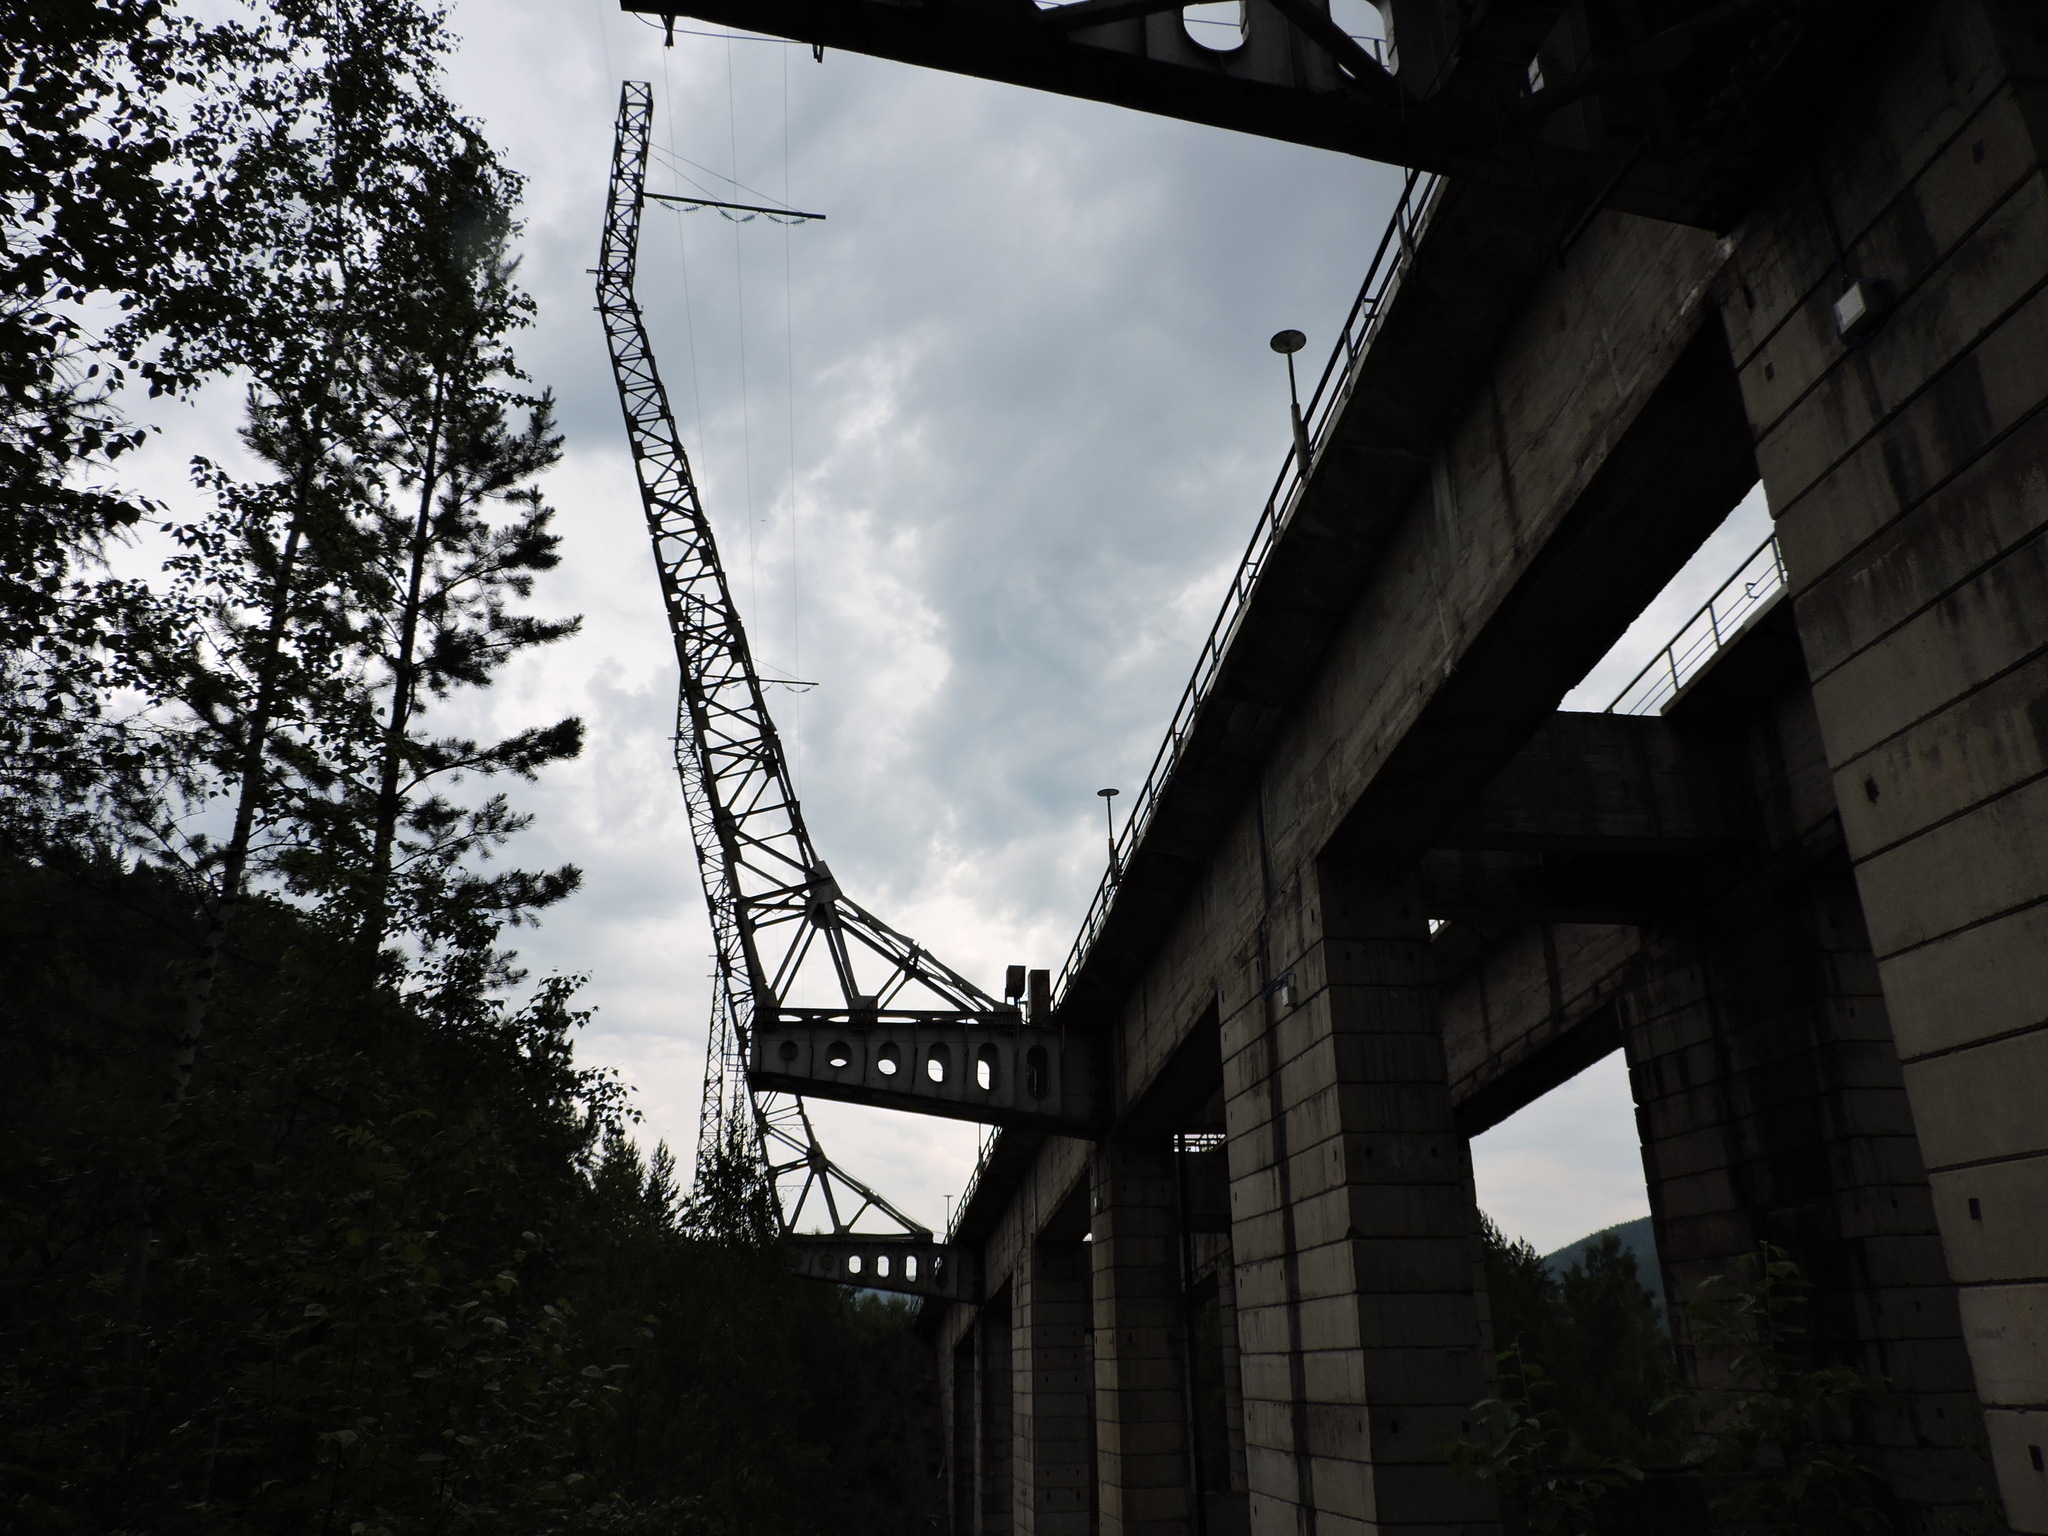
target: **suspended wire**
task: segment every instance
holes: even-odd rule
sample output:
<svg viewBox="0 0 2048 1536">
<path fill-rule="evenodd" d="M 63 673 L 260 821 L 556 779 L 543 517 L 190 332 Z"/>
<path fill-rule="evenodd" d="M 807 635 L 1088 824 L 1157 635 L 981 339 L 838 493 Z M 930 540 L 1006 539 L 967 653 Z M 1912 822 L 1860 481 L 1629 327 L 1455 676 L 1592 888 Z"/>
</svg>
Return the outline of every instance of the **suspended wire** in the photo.
<svg viewBox="0 0 2048 1536">
<path fill-rule="evenodd" d="M 673 176 L 704 196 L 700 199 L 648 191 L 644 196 L 667 203 L 700 203 L 717 208 L 731 219 L 730 208 L 746 212 L 748 217 L 733 222 L 748 222 L 756 214 L 768 216 L 772 222 L 800 222 L 825 218 L 823 214 L 805 212 L 788 207 L 785 198 L 781 207 L 755 206 L 728 202 L 713 196 L 714 192 L 679 167 L 695 163 L 678 159 L 678 163 L 666 166 Z M 734 181 L 733 185 L 762 198 L 769 197 Z M 724 180 L 731 180 L 715 172 L 706 172 Z M 681 211 L 697 211 L 692 207 Z"/>
<path fill-rule="evenodd" d="M 666 157 L 674 162 L 667 167 L 685 179 L 690 179 L 680 167 L 687 167 L 711 176 L 753 196 L 767 200 L 773 196 L 714 169 L 704 166 L 679 155 Z M 787 205 L 785 197 L 778 200 Z"/>
<path fill-rule="evenodd" d="M 759 613 L 757 571 L 757 531 L 753 486 L 744 293 L 744 265 L 739 230 L 736 223 L 733 229 L 738 330 L 743 439 L 743 458 L 748 540 L 749 611 Z M 735 186 L 743 185 L 737 180 L 736 92 L 734 84 L 733 56 L 729 41 L 725 51 L 728 99 L 729 152 L 732 175 L 725 178 Z"/>
<path fill-rule="evenodd" d="M 663 56 L 663 83 L 669 146 L 649 145 L 650 151 L 682 182 L 708 194 L 711 189 L 681 168 L 686 166 L 726 184 L 781 203 L 788 212 L 763 206 L 755 211 L 784 226 L 785 324 L 785 431 L 788 454 L 791 533 L 791 605 L 792 674 L 800 673 L 801 631 L 800 539 L 795 466 L 792 255 L 786 226 L 822 217 L 787 208 L 789 177 L 787 63 L 782 63 L 782 195 L 767 194 L 737 179 L 736 84 L 732 53 L 727 49 L 729 151 L 733 175 L 684 158 L 674 148 L 676 115 L 667 52 Z M 743 248 L 735 229 L 735 277 L 742 416 L 742 453 L 747 518 L 749 606 L 758 610 L 760 515 L 755 498 L 751 436 L 751 376 L 745 313 Z M 678 254 L 683 273 L 694 414 L 699 443 L 705 442 L 700 366 L 695 345 L 694 303 L 687 265 L 687 243 L 678 220 Z M 816 685 L 796 676 L 763 678 L 762 682 L 800 694 Z M 799 769 L 801 760 L 801 704 L 794 739 Z M 648 198 L 663 201 L 665 194 L 647 193 Z"/>
<path fill-rule="evenodd" d="M 604 0 L 593 0 L 597 10 L 597 20 L 601 46 L 605 61 L 605 73 L 608 80 L 617 78 L 612 63 L 609 44 L 607 17 L 608 11 Z"/>
<path fill-rule="evenodd" d="M 782 221 L 785 276 L 785 365 L 788 481 L 789 489 L 790 584 L 793 674 L 801 676 L 801 594 L 799 540 L 798 478 L 794 413 L 792 244 L 789 233 L 790 221 Z M 789 206 L 789 167 L 788 54 L 781 55 L 782 161 L 782 204 Z M 801 794 L 803 711 L 801 693 L 795 701 L 793 788 Z"/>
<path fill-rule="evenodd" d="M 669 172 L 703 196 L 699 198 L 653 192 L 645 193 L 647 197 L 667 203 L 698 203 L 718 209 L 730 219 L 733 215 L 727 210 L 740 210 L 748 216 L 732 222 L 749 222 L 756 215 L 765 215 L 772 222 L 797 223 L 825 219 L 825 214 L 796 210 L 787 206 L 775 207 L 734 203 L 715 198 L 711 190 L 675 166 L 669 166 Z M 752 195 L 765 197 L 769 194 L 755 193 Z M 697 211 L 694 207 L 680 211 Z"/>
<path fill-rule="evenodd" d="M 705 441 L 693 311 L 686 245 L 682 227 L 679 220 L 676 229 L 686 313 L 686 335 L 688 344 L 696 437 L 700 454 L 704 451 Z M 673 106 L 667 49 L 662 54 L 666 130 L 673 145 L 676 115 Z"/>
<path fill-rule="evenodd" d="M 757 217 L 764 217 L 771 223 L 786 226 L 824 220 L 824 214 L 729 203 L 713 199 L 689 197 L 674 194 L 646 193 L 646 197 L 658 202 L 680 214 L 694 213 L 708 209 L 718 212 L 731 223 L 750 223 Z"/>
</svg>

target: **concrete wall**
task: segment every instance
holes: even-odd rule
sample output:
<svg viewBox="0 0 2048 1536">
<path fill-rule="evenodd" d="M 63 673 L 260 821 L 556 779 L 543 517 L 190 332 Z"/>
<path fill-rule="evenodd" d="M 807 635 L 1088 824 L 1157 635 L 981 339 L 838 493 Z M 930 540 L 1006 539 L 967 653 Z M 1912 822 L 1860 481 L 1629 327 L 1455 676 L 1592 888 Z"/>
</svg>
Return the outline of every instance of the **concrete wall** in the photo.
<svg viewBox="0 0 2048 1536">
<path fill-rule="evenodd" d="M 2017 1530 L 2048 1530 L 2048 1131 L 2048 540 L 2048 178 L 2048 18 L 2040 5 L 1942 4 L 1898 44 L 1882 89 L 1854 100 L 1814 139 L 1814 172 L 1772 189 L 1738 235 L 1722 307 L 1764 478 L 1792 578 L 1822 737 L 1951 1271 L 1955 1274 L 2006 1511 Z M 1829 204 L 1851 274 L 1890 285 L 1893 308 L 1864 346 L 1843 347 L 1828 309 L 1842 282 L 1820 208 Z"/>
<path fill-rule="evenodd" d="M 1465 1139 L 1617 1044 L 1627 1050 L 1668 1286 L 1680 1290 L 1776 1241 L 1815 1278 L 1818 1349 L 1892 1378 L 1893 1397 L 1844 1433 L 1880 1460 L 1906 1527 L 1956 1530 L 1997 1507 L 2023 1532 L 2048 1523 L 2048 831 L 2048 177 L 2048 7 L 1955 0 L 1911 12 L 1876 72 L 1784 155 L 1749 216 L 1725 237 L 1610 213 L 1594 218 L 1563 260 L 1534 262 L 1462 408 L 1415 440 L 1414 494 L 1371 512 L 1373 551 L 1313 673 L 1284 710 L 1250 696 L 1215 705 L 1259 749 L 1258 771 L 1197 843 L 1177 824 L 1188 889 L 1140 951 L 1114 956 L 1115 1006 L 1065 1024 L 1105 1035 L 1117 1121 L 1103 1141 L 1015 1141 L 973 1209 L 992 1305 L 943 1312 L 941 1346 L 978 1364 L 970 1435 L 977 1476 L 1014 1478 L 996 1512 L 984 1484 L 954 1507 L 984 1530 L 1192 1532 L 1209 1519 L 1195 1471 L 1184 1211 L 1168 1137 L 1193 1122 L 1149 1110 L 1212 1029 L 1225 1110 L 1246 1509 L 1255 1532 L 1492 1530 L 1491 1493 L 1449 1471 L 1440 1450 L 1487 1388 L 1491 1345 Z M 1742 787 L 1740 827 L 1713 807 L 1621 837 L 1619 821 L 1566 836 L 1556 769 L 1605 761 L 1601 737 L 1538 760 L 1554 705 L 1761 472 L 1791 574 L 1795 646 L 1780 617 L 1774 668 L 1682 701 L 1698 758 Z M 1074 1224 L 1086 1219 L 1094 1499 L 1076 1500 Z M 1376 461 L 1331 452 L 1299 536 L 1338 537 L 1348 498 L 1368 507 Z M 1884 325 L 1852 347 L 1834 329 L 1843 273 L 1889 285 Z M 1007 1350 L 1011 1420 L 987 1405 L 991 1347 Z M 1482 240 L 1483 202 L 1453 211 Z"/>
</svg>

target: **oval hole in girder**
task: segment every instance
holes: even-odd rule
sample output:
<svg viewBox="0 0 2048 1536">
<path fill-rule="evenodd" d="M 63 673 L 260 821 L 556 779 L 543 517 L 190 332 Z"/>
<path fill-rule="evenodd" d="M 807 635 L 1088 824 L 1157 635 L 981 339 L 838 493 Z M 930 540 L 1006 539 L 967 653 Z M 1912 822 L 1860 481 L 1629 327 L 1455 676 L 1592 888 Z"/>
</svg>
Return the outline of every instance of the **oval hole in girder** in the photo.
<svg viewBox="0 0 2048 1536">
<path fill-rule="evenodd" d="M 842 1041 L 835 1041 L 828 1048 L 826 1055 L 827 1065 L 836 1070 L 842 1070 L 851 1063 L 852 1054 L 848 1045 Z"/>
<path fill-rule="evenodd" d="M 946 1083 L 950 1070 L 950 1048 L 944 1043 L 935 1043 L 927 1049 L 925 1067 L 927 1078 L 936 1085 Z"/>
<path fill-rule="evenodd" d="M 883 1076 L 894 1076 L 899 1072 L 901 1065 L 901 1049 L 895 1042 L 889 1042 L 880 1046 L 876 1053 L 876 1068 Z"/>
<path fill-rule="evenodd" d="M 914 1255 L 905 1255 L 903 1262 L 903 1277 L 906 1281 L 914 1283 L 917 1281 L 920 1267 L 918 1258 Z"/>
<path fill-rule="evenodd" d="M 1204 2 L 1183 7 L 1181 14 L 1183 32 L 1202 50 L 1214 53 L 1230 53 L 1243 47 L 1248 37 L 1248 7 L 1244 0 L 1204 0 Z"/>
<path fill-rule="evenodd" d="M 986 1043 L 978 1047 L 975 1056 L 975 1082 L 983 1092 L 993 1092 L 997 1086 L 999 1053 L 994 1043 Z"/>
<path fill-rule="evenodd" d="M 788 1063 L 794 1062 L 799 1054 L 799 1048 L 794 1040 L 784 1039 L 778 1047 L 778 1056 L 783 1062 Z"/>
<path fill-rule="evenodd" d="M 931 1283 L 936 1286 L 944 1283 L 947 1271 L 948 1261 L 943 1254 L 934 1254 L 931 1261 L 930 1270 Z"/>
<path fill-rule="evenodd" d="M 852 1254 L 847 1256 L 845 1263 L 846 1272 L 853 1275 L 860 1275 L 863 1271 L 863 1260 L 860 1254 Z"/>
<path fill-rule="evenodd" d="M 1376 0 L 1330 0 L 1328 8 L 1331 20 L 1366 51 L 1391 67 L 1387 21 Z"/>
<path fill-rule="evenodd" d="M 1049 1091 L 1049 1057 L 1044 1045 L 1032 1045 L 1026 1053 L 1024 1075 L 1026 1091 L 1032 1099 L 1040 1100 L 1046 1098 Z"/>
<path fill-rule="evenodd" d="M 891 1259 L 886 1255 L 878 1255 L 875 1262 L 875 1273 L 878 1278 L 888 1278 L 891 1272 Z"/>
</svg>

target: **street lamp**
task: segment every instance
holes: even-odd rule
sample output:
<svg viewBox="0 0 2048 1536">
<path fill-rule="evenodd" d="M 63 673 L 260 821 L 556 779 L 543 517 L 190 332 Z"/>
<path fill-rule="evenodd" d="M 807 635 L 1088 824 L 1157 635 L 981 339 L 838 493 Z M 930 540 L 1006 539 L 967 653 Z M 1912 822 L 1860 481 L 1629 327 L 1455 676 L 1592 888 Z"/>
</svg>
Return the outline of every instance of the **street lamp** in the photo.
<svg viewBox="0 0 2048 1536">
<path fill-rule="evenodd" d="M 1269 343 L 1272 350 L 1286 357 L 1290 391 L 1291 415 L 1296 455 L 1300 472 L 1305 479 L 1311 467 L 1310 445 L 1299 403 L 1293 356 L 1307 343 L 1304 332 L 1292 328 L 1281 330 L 1272 336 Z"/>
<path fill-rule="evenodd" d="M 1112 800 L 1120 793 L 1117 788 L 1111 787 L 1099 790 L 1097 795 L 1104 800 L 1107 830 L 1109 869 L 1111 883 L 1116 884 L 1120 877 L 1115 842 Z"/>
</svg>

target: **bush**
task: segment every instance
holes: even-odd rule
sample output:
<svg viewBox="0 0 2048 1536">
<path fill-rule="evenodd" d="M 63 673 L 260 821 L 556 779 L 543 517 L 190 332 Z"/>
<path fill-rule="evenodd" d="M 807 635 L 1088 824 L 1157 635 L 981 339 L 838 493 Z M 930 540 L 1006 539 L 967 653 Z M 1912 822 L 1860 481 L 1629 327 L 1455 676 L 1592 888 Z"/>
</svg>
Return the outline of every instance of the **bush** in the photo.
<svg viewBox="0 0 2048 1536">
<path fill-rule="evenodd" d="M 363 987 L 350 938 L 278 904 L 245 911 L 188 1104 L 167 1125 L 162 1091 L 170 1036 L 200 925 L 199 903 L 170 877 L 103 867 L 0 869 L 0 948 L 9 982 L 0 1053 L 0 1450 L 15 1528 L 27 1531 L 507 1531 L 896 1532 L 923 1528 L 937 1446 L 929 1363 L 902 1310 L 797 1280 L 779 1247 L 725 1242 L 687 1227 L 665 1149 L 646 1160 L 627 1138 L 617 1083 L 572 1061 L 573 985 L 547 982 L 523 1008 Z"/>
</svg>

